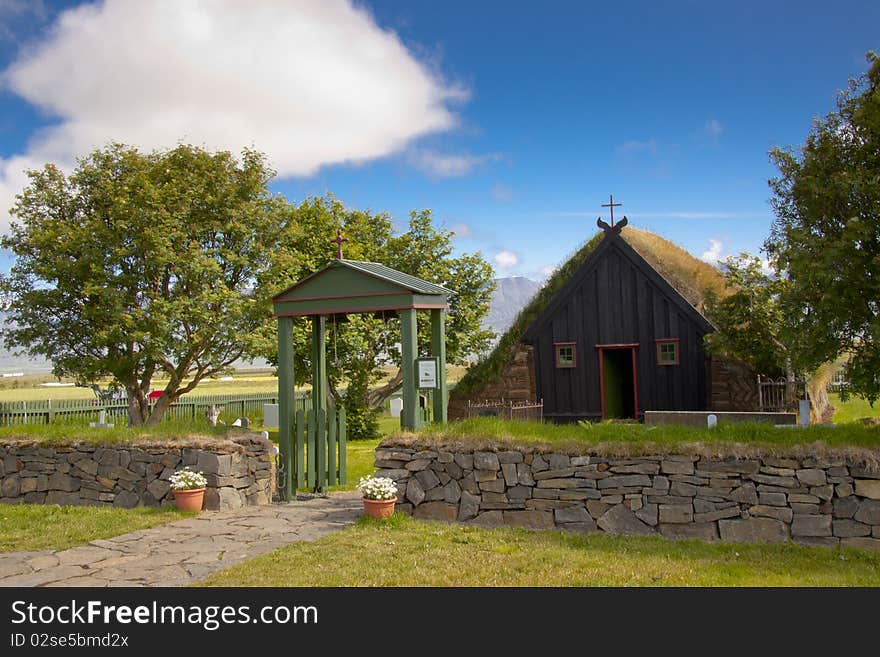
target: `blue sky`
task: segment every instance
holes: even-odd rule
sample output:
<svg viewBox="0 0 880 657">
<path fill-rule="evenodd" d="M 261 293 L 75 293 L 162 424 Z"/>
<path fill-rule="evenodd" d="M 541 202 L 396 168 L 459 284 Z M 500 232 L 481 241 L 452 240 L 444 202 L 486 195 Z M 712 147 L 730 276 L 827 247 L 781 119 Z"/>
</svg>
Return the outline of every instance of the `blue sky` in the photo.
<svg viewBox="0 0 880 657">
<path fill-rule="evenodd" d="M 633 225 L 655 231 L 708 260 L 745 250 L 757 253 L 772 221 L 767 180 L 775 173 L 767 154 L 772 146 L 802 144 L 813 119 L 833 109 L 835 93 L 866 68 L 865 51 L 880 49 L 880 3 L 848 1 L 834 3 L 786 2 L 368 2 L 352 5 L 341 0 L 280 8 L 269 3 L 106 3 L 93 6 L 0 0 L 0 199 L 7 206 L 22 180 L 15 171 L 50 160 L 69 167 L 74 158 L 112 139 L 152 149 L 190 140 L 210 148 L 256 147 L 267 152 L 282 174 L 272 187 L 294 201 L 330 192 L 352 207 L 388 210 L 402 227 L 411 209 L 432 208 L 441 224 L 456 230 L 459 251 L 482 251 L 501 275 L 543 276 L 595 232 L 595 220 L 611 192 Z"/>
</svg>

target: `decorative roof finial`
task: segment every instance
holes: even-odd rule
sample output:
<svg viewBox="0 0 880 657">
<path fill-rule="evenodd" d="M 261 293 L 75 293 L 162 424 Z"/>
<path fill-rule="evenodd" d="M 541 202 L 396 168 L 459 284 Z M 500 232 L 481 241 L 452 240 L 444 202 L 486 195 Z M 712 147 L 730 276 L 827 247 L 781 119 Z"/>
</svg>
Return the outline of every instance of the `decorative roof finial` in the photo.
<svg viewBox="0 0 880 657">
<path fill-rule="evenodd" d="M 335 239 L 331 240 L 331 243 L 335 243 L 337 246 L 337 254 L 336 256 L 338 260 L 343 260 L 342 244 L 349 241 L 347 238 L 342 237 L 342 227 L 337 228 L 337 235 Z"/>
<path fill-rule="evenodd" d="M 601 207 L 610 207 L 610 218 L 611 222 L 610 225 L 605 222 L 600 218 L 597 219 L 597 225 L 602 228 L 607 232 L 619 233 L 623 227 L 627 225 L 628 221 L 626 215 L 616 226 L 614 220 L 613 211 L 614 207 L 622 206 L 622 203 L 613 203 L 613 194 L 609 194 L 609 204 L 601 204 Z"/>
</svg>

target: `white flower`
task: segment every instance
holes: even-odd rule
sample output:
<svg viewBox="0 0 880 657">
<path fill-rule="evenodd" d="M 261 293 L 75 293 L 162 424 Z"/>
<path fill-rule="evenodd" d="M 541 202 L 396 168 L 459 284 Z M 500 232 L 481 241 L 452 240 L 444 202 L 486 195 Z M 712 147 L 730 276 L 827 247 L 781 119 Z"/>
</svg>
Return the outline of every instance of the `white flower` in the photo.
<svg viewBox="0 0 880 657">
<path fill-rule="evenodd" d="M 175 472 L 169 477 L 172 490 L 191 490 L 205 487 L 208 481 L 202 472 L 195 472 L 188 466 L 183 469 Z"/>
<path fill-rule="evenodd" d="M 392 479 L 384 477 L 377 477 L 369 476 L 361 478 L 357 486 L 365 499 L 374 500 L 389 500 L 395 498 L 397 494 L 397 486 Z"/>
</svg>

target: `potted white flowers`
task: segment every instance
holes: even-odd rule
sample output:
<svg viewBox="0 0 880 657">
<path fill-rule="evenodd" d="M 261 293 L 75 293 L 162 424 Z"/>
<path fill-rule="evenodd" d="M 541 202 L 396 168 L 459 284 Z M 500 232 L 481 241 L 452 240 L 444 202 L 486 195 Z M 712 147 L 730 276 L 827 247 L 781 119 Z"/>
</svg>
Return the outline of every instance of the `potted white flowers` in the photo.
<svg viewBox="0 0 880 657">
<path fill-rule="evenodd" d="M 360 479 L 357 488 L 361 491 L 366 515 L 375 519 L 384 519 L 390 517 L 394 512 L 394 507 L 397 500 L 397 486 L 391 478 L 367 476 Z"/>
<path fill-rule="evenodd" d="M 181 510 L 192 511 L 200 511 L 202 508 L 207 480 L 203 473 L 194 471 L 187 467 L 175 472 L 169 478 L 174 495 L 177 508 Z"/>
</svg>

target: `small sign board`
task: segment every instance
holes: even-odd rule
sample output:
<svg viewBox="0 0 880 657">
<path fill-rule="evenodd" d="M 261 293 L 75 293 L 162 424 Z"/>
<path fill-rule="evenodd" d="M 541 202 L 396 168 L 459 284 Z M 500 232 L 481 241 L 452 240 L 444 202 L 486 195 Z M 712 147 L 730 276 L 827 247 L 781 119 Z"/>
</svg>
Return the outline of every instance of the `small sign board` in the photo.
<svg viewBox="0 0 880 657">
<path fill-rule="evenodd" d="M 437 358 L 421 358 L 416 360 L 417 368 L 417 373 L 418 387 L 421 389 L 436 389 L 438 385 L 437 366 Z"/>
</svg>

